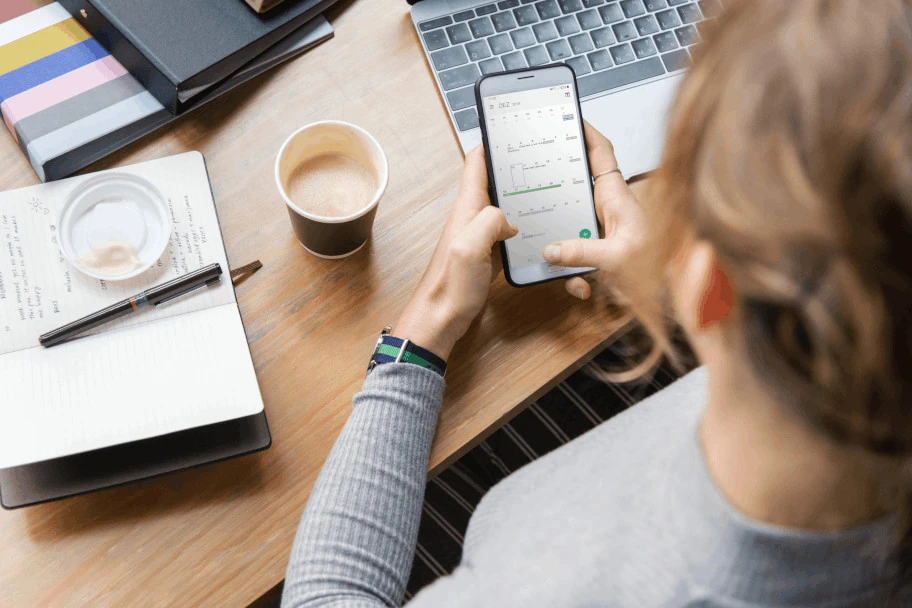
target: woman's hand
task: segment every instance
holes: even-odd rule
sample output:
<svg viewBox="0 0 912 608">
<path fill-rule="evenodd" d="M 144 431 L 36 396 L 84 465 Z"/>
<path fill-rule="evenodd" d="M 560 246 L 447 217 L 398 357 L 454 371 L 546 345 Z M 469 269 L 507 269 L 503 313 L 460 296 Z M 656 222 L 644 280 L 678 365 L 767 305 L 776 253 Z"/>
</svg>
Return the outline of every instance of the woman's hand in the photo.
<svg viewBox="0 0 912 608">
<path fill-rule="evenodd" d="M 573 239 L 548 245 L 543 252 L 545 260 L 552 264 L 570 267 L 593 267 L 613 273 L 626 263 L 645 245 L 647 238 L 647 220 L 644 210 L 620 173 L 615 171 L 597 178 L 594 188 L 597 215 L 604 232 L 603 239 Z M 588 123 L 584 124 L 591 170 L 593 175 L 619 167 L 611 142 Z M 583 277 L 574 277 L 567 281 L 566 286 L 568 292 L 578 298 L 587 299 L 591 293 L 591 286 Z"/>
<path fill-rule="evenodd" d="M 483 151 L 480 145 L 467 155 L 460 190 L 443 230 L 439 243 L 415 292 L 402 314 L 393 332 L 397 337 L 406 338 L 446 360 L 458 339 L 465 333 L 472 321 L 482 309 L 488 294 L 493 272 L 492 248 L 497 242 L 516 236 L 518 228 L 507 221 L 501 210 L 490 205 L 487 187 L 487 174 Z"/>
</svg>

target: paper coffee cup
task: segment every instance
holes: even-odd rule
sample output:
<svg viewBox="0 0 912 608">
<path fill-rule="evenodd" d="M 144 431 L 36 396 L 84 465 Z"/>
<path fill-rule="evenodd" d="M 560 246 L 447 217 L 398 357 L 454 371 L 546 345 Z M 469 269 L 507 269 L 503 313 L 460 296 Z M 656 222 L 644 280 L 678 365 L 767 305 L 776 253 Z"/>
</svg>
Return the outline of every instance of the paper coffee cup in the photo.
<svg viewBox="0 0 912 608">
<path fill-rule="evenodd" d="M 278 154 L 275 167 L 275 180 L 288 211 L 294 233 L 304 248 L 309 252 L 323 258 L 341 258 L 357 252 L 370 237 L 379 201 L 385 191 L 388 181 L 388 161 L 378 142 L 367 131 L 350 123 L 339 121 L 321 121 L 304 126 L 287 138 Z M 321 215 L 305 207 L 301 200 L 294 200 L 291 182 L 296 171 L 306 170 L 307 162 L 328 155 L 338 155 L 356 163 L 371 175 L 375 186 L 372 195 L 363 196 L 364 201 L 345 216 Z M 319 191 L 309 192 L 308 198 L 319 197 Z M 341 173 L 339 179 L 345 180 Z"/>
</svg>

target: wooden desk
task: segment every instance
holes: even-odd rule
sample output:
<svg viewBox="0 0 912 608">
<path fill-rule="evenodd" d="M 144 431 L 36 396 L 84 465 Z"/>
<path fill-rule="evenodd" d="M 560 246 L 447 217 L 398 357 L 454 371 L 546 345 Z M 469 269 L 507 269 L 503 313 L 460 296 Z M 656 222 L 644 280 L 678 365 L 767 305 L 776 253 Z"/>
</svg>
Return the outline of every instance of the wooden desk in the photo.
<svg viewBox="0 0 912 608">
<path fill-rule="evenodd" d="M 264 453 L 90 495 L 0 514 L 0 606 L 246 606 L 282 579 L 298 520 L 321 466 L 348 413 L 380 328 L 395 320 L 424 269 L 457 188 L 463 158 L 409 20 L 406 0 L 356 0 L 331 12 L 336 37 L 302 57 L 250 83 L 92 168 L 101 169 L 196 149 L 205 154 L 230 260 L 234 267 L 259 258 L 265 267 L 237 289 L 274 442 Z M 599 350 L 621 325 L 604 302 L 574 303 L 558 283 L 516 291 L 500 278 L 496 279 L 488 307 L 457 348 L 449 368 L 447 394 L 431 458 L 432 473 L 446 465 Z M 346 260 L 329 262 L 306 254 L 295 239 L 273 180 L 273 161 L 282 141 L 298 126 L 321 119 L 344 119 L 364 127 L 377 138 L 390 158 L 391 179 L 368 247 Z M 0 135 L 0 189 L 36 184 L 37 179 L 9 135 Z"/>
</svg>

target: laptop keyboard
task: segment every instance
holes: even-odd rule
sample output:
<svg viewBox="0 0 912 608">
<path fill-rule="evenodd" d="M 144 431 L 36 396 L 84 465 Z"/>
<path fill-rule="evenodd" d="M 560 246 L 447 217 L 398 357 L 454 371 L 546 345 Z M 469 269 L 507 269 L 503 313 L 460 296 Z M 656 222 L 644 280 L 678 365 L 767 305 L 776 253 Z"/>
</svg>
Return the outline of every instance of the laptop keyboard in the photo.
<svg viewBox="0 0 912 608">
<path fill-rule="evenodd" d="M 579 95 L 583 98 L 683 69 L 690 65 L 692 49 L 701 42 L 701 35 L 716 24 L 715 17 L 721 9 L 721 0 L 503 0 L 419 23 L 418 28 L 429 52 L 432 67 L 438 75 L 448 107 L 453 113 L 458 129 L 464 131 L 479 127 L 473 85 L 481 75 L 560 62 L 568 63 L 577 76 Z"/>
</svg>

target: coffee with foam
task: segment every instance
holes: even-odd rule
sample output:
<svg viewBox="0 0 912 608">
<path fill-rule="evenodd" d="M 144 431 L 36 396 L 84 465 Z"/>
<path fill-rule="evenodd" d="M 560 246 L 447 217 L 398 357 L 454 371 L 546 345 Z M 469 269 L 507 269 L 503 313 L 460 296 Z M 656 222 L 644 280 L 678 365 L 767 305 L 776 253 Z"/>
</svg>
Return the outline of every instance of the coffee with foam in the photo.
<svg viewBox="0 0 912 608">
<path fill-rule="evenodd" d="M 287 182 L 288 195 L 295 204 L 303 210 L 314 215 L 335 218 L 350 216 L 364 209 L 372 200 L 377 190 L 377 179 L 373 172 L 349 157 L 339 153 L 328 153 L 305 159 L 289 174 Z"/>
</svg>

